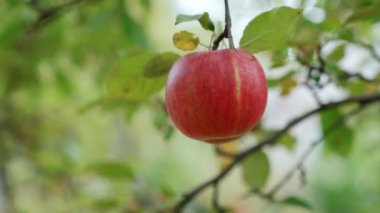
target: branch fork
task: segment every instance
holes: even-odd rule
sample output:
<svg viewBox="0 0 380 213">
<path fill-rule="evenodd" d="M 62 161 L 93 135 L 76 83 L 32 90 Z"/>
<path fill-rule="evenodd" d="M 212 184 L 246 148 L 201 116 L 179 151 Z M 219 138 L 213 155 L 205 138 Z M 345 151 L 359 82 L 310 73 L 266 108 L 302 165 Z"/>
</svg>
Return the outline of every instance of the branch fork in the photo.
<svg viewBox="0 0 380 213">
<path fill-rule="evenodd" d="M 232 23 L 230 15 L 230 11 L 229 7 L 228 0 L 224 0 L 225 10 L 225 28 L 223 32 L 217 37 L 213 43 L 212 50 L 217 50 L 221 41 L 225 38 L 227 38 L 229 42 L 229 48 L 231 49 L 235 49 L 235 47 L 233 41 L 232 33 L 231 31 Z"/>
</svg>

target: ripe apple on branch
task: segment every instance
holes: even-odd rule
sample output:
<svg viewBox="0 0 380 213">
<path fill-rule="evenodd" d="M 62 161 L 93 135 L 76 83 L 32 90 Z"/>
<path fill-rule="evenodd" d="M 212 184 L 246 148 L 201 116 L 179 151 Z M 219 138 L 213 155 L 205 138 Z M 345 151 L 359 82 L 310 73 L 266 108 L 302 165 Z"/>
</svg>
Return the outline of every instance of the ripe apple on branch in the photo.
<svg viewBox="0 0 380 213">
<path fill-rule="evenodd" d="M 240 137 L 253 128 L 259 121 L 265 109 L 267 98 L 267 83 L 261 65 L 253 55 L 245 50 L 226 49 L 224 50 L 215 50 L 195 53 L 187 55 L 178 60 L 172 68 L 169 75 L 166 90 L 166 101 L 169 114 L 176 127 L 189 137 L 199 140 L 211 143 L 218 143 L 227 142 Z"/>
<path fill-rule="evenodd" d="M 179 59 L 173 66 L 170 71 L 166 89 L 166 103 L 168 112 L 173 122 L 178 129 L 188 137 L 209 143 L 216 144 L 232 141 L 242 136 L 253 128 L 258 123 L 264 112 L 267 101 L 267 82 L 262 68 L 256 57 L 246 50 L 239 49 L 235 49 L 232 39 L 231 30 L 231 22 L 229 14 L 228 4 L 226 4 L 226 26 L 224 31 L 214 42 L 212 50 L 188 54 Z M 209 20 L 208 13 L 202 15 L 194 16 L 179 15 L 176 23 L 197 19 L 205 29 L 214 30 L 213 24 Z M 217 50 L 219 44 L 224 38 L 228 38 L 230 49 Z M 182 32 L 174 36 L 174 40 L 182 43 L 186 32 Z M 187 34 L 186 38 L 195 43 L 200 41 Z M 190 45 L 182 45 L 187 49 Z"/>
</svg>

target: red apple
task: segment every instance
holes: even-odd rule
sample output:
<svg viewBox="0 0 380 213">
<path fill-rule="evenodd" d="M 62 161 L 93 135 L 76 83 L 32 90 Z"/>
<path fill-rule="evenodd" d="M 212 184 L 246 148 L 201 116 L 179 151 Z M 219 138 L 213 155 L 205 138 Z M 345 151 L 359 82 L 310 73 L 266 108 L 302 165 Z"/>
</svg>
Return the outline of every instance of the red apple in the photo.
<svg viewBox="0 0 380 213">
<path fill-rule="evenodd" d="M 226 50 L 209 51 L 194 53 L 185 56 L 179 59 L 172 67 L 169 76 L 166 88 L 166 99 L 167 109 L 172 120 L 176 127 L 186 135 L 191 138 L 215 144 L 230 141 L 240 137 L 252 129 L 259 121 L 265 109 L 267 100 L 267 82 L 262 67 L 255 57 L 250 53 L 244 50 L 224 49 Z"/>
</svg>

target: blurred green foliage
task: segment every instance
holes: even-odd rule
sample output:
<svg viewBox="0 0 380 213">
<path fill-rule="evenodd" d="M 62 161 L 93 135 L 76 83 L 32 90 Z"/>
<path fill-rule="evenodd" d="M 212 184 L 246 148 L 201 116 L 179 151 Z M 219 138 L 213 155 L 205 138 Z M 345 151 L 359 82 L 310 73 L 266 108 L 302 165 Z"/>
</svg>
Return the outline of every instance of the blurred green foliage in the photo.
<svg viewBox="0 0 380 213">
<path fill-rule="evenodd" d="M 133 164 L 129 159 L 134 156 L 108 156 L 110 145 L 98 143 L 107 138 L 105 134 L 113 129 L 104 119 L 111 119 L 104 111 L 89 111 L 95 106 L 101 106 L 105 109 L 110 109 L 116 106 L 131 108 L 125 101 L 104 104 L 103 98 L 105 83 L 108 73 L 116 68 L 121 58 L 150 50 L 150 45 L 142 25 L 144 21 L 133 18 L 129 13 L 135 7 L 130 7 L 131 1 L 89 1 L 65 7 L 58 15 L 49 17 L 43 25 L 36 25 L 43 12 L 55 7 L 64 5 L 69 1 L 19 1 L 8 0 L 0 2 L 0 63 L 1 67 L 0 78 L 0 146 L 2 185 L 7 184 L 0 192 L 6 194 L 5 206 L 12 212 L 76 212 L 88 209 L 100 212 L 113 209 L 124 209 L 131 205 L 127 204 L 132 201 L 130 180 L 134 179 Z M 104 197 L 98 196 L 105 193 L 91 192 L 94 188 L 102 188 L 108 185 L 114 189 L 112 195 Z M 147 14 L 151 5 L 149 0 L 145 0 L 138 3 Z M 109 129 L 104 132 L 98 132 L 102 129 Z M 5 211 L 2 205 L 0 211 Z M 119 183 L 112 182 L 120 179 Z M 83 113 L 90 114 L 83 117 Z"/>
</svg>

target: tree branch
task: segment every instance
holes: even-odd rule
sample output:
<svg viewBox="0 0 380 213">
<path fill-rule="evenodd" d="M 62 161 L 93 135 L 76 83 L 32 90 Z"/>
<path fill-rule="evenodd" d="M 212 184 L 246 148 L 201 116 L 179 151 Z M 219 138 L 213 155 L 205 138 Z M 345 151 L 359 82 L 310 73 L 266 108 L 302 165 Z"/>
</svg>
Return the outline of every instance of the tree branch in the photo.
<svg viewBox="0 0 380 213">
<path fill-rule="evenodd" d="M 54 6 L 47 8 L 43 8 L 39 1 L 33 0 L 30 4 L 39 12 L 39 16 L 37 20 L 28 26 L 27 31 L 28 33 L 32 33 L 38 31 L 43 27 L 50 23 L 61 15 L 61 13 L 77 5 L 82 5 L 99 1 L 101 0 L 72 0 L 61 4 L 56 6 Z"/>
<path fill-rule="evenodd" d="M 380 55 L 377 53 L 375 48 L 371 45 L 364 43 L 359 42 L 358 44 L 370 51 L 370 52 L 373 57 L 374 58 L 378 61 L 380 62 Z"/>
<path fill-rule="evenodd" d="M 221 41 L 225 38 L 228 38 L 229 44 L 229 48 L 231 49 L 235 49 L 234 42 L 233 44 L 233 39 L 231 29 L 232 24 L 231 20 L 229 7 L 228 0 L 224 0 L 225 10 L 225 27 L 224 31 L 220 34 L 214 42 L 212 48 L 212 50 L 217 50 Z"/>
<path fill-rule="evenodd" d="M 231 170 L 243 160 L 251 154 L 257 152 L 262 148 L 267 145 L 276 143 L 278 139 L 282 136 L 289 130 L 293 127 L 300 123 L 311 116 L 323 111 L 345 105 L 353 103 L 357 103 L 363 105 L 371 104 L 376 102 L 380 102 L 380 93 L 369 95 L 352 97 L 339 101 L 325 104 L 298 117 L 289 122 L 285 127 L 275 132 L 271 135 L 265 138 L 257 144 L 236 155 L 232 163 L 228 166 L 222 171 L 210 179 L 196 187 L 192 190 L 184 195 L 182 199 L 174 206 L 174 212 L 181 212 L 184 207 L 190 202 L 200 193 L 205 189 L 212 185 L 219 183 Z"/>
<path fill-rule="evenodd" d="M 304 84 L 306 87 L 310 92 L 316 101 L 319 106 L 322 106 L 323 104 L 322 100 L 320 98 L 316 90 L 317 89 L 312 86 L 312 84 L 311 86 L 307 80 Z"/>
<path fill-rule="evenodd" d="M 226 28 L 225 28 L 223 32 L 215 39 L 213 43 L 212 50 L 217 50 L 221 41 L 225 38 L 227 37 Z"/>
<path fill-rule="evenodd" d="M 301 156 L 299 160 L 296 163 L 282 179 L 270 190 L 269 189 L 268 196 L 270 197 L 274 197 L 274 196 L 281 188 L 285 186 L 288 181 L 293 177 L 296 172 L 296 171 L 301 170 L 304 164 L 307 159 L 317 146 L 323 142 L 326 137 L 327 137 L 333 132 L 348 119 L 362 111 L 364 107 L 360 107 L 356 109 L 347 114 L 336 121 L 326 130 L 321 138 L 311 144 L 305 151 Z"/>
</svg>

